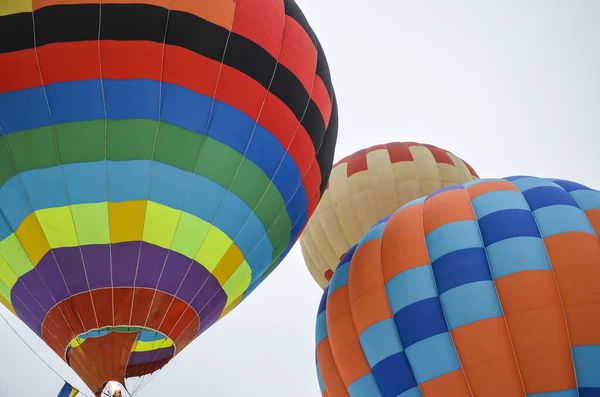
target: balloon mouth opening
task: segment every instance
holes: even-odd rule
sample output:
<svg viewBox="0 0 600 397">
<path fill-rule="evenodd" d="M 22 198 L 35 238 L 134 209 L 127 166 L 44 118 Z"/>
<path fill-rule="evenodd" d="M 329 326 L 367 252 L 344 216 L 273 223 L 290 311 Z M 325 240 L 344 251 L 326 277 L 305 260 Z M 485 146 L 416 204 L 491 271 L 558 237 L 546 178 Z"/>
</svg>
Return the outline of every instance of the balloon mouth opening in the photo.
<svg viewBox="0 0 600 397">
<path fill-rule="evenodd" d="M 122 388 L 118 381 L 110 381 L 108 382 L 107 382 L 104 388 L 105 394 L 104 392 L 103 396 L 114 397 L 123 397 L 122 392 Z"/>
</svg>

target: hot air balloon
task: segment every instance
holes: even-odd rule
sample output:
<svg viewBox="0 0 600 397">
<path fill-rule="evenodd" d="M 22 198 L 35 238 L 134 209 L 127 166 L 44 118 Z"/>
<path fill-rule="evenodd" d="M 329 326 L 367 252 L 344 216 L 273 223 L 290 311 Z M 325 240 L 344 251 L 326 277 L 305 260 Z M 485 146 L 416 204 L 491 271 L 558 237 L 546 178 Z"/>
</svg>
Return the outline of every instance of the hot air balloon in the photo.
<svg viewBox="0 0 600 397">
<path fill-rule="evenodd" d="M 62 357 L 95 393 L 110 380 L 124 384 L 124 378 L 144 376 L 159 369 L 220 318 L 243 300 L 286 255 L 319 202 L 330 175 L 337 135 L 337 105 L 323 48 L 294 0 L 34 0 L 3 0 L 0 4 L 0 224 L 0 301 Z"/>
<path fill-rule="evenodd" d="M 327 285 L 342 255 L 354 244 L 379 220 L 407 202 L 432 193 L 441 188 L 461 183 L 465 183 L 479 177 L 470 165 L 450 152 L 432 145 L 409 142 L 394 142 L 364 149 L 344 158 L 334 165 L 328 186 L 323 197 L 301 236 L 300 243 L 305 262 L 315 281 L 323 288 Z"/>
<path fill-rule="evenodd" d="M 318 371 L 323 396 L 377 397 L 381 396 L 424 397 L 591 396 L 600 395 L 600 287 L 600 192 L 571 181 L 519 176 L 502 179 L 478 180 L 440 190 L 429 196 L 409 203 L 372 228 L 342 260 L 323 296 L 316 327 Z"/>
</svg>

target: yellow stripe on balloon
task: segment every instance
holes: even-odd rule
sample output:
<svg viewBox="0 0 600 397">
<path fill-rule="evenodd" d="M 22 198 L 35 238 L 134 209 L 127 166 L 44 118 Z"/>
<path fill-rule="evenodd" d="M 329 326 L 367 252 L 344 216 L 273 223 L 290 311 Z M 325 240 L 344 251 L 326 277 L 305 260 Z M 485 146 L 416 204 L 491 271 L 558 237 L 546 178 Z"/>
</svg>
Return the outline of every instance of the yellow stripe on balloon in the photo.
<svg viewBox="0 0 600 397">
<path fill-rule="evenodd" d="M 4 296 L 10 301 L 10 291 L 14 285 L 17 281 L 19 276 L 15 273 L 14 269 L 10 267 L 4 259 L 4 258 L 0 257 L 0 280 L 9 290 L 8 295 Z M 31 265 L 31 270 L 33 267 Z"/>
<path fill-rule="evenodd" d="M 21 245 L 15 234 L 11 234 L 0 242 L 0 256 L 11 269 L 18 278 L 34 268 L 34 266 L 30 260 L 28 255 Z"/>
<path fill-rule="evenodd" d="M 219 229 L 213 225 L 213 226 L 209 231 L 195 258 L 195 260 L 202 264 L 211 272 L 215 269 L 221 259 L 226 253 L 233 242 L 228 236 Z"/>
<path fill-rule="evenodd" d="M 216 227 L 203 220 L 192 215 L 154 202 L 130 201 L 131 202 L 78 204 L 70 207 L 62 207 L 39 210 L 29 215 L 21 224 L 15 233 L 10 235 L 0 242 L 0 280 L 10 291 L 19 277 L 32 270 L 52 248 L 56 248 L 77 246 L 78 238 L 81 245 L 107 244 L 141 240 L 173 251 L 195 260 L 214 274 L 227 294 L 234 294 L 231 299 L 237 298 L 248 287 L 251 276 L 251 269 L 240 250 L 226 234 Z M 10 300 L 10 294 L 4 298 Z"/>
<path fill-rule="evenodd" d="M 173 342 L 167 338 L 157 340 L 153 341 L 142 341 L 138 340 L 132 348 L 131 352 L 146 352 L 156 350 L 162 348 L 167 348 L 173 346 Z"/>
<path fill-rule="evenodd" d="M 250 269 L 245 261 L 242 263 L 246 266 L 241 266 L 237 268 L 237 269 L 223 286 L 223 289 L 227 295 L 228 299 L 226 305 L 226 307 L 232 303 L 235 300 L 242 296 L 243 294 L 250 285 L 251 281 L 251 272 L 248 270 Z"/>
<path fill-rule="evenodd" d="M 11 302 L 2 296 L 0 296 L 0 303 L 16 316 L 17 316 L 13 306 L 12 306 Z"/>
<path fill-rule="evenodd" d="M 79 245 L 76 231 L 69 206 L 59 207 L 39 210 L 35 212 L 41 227 L 45 235 L 50 248 L 75 247 Z"/>
<path fill-rule="evenodd" d="M 19 13 L 28 12 L 32 12 L 32 6 L 33 0 L 2 0 L 0 3 L 0 16 L 5 16 Z"/>
<path fill-rule="evenodd" d="M 102 243 L 107 245 L 110 241 L 109 216 L 109 205 L 105 201 L 104 203 L 82 204 L 72 205 L 71 208 L 75 222 L 75 226 L 80 245 L 88 245 Z"/>
</svg>

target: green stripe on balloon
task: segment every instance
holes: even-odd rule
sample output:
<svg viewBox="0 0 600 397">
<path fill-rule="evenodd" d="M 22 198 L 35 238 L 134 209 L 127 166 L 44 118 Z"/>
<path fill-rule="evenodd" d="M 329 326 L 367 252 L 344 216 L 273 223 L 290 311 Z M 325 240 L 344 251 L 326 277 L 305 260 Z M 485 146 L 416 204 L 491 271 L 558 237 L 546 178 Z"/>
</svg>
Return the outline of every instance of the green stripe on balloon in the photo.
<svg viewBox="0 0 600 397">
<path fill-rule="evenodd" d="M 154 160 L 190 172 L 203 176 L 230 190 L 252 208 L 265 227 L 270 240 L 279 242 L 286 236 L 282 245 L 288 244 L 292 224 L 283 198 L 276 187 L 257 165 L 230 147 L 209 137 L 186 130 L 167 123 L 160 123 L 158 133 L 156 121 L 138 119 L 130 120 L 109 121 L 99 120 L 59 124 L 55 125 L 61 164 L 101 161 L 105 160 L 105 126 L 106 128 L 106 159 L 113 161 L 140 160 Z M 54 167 L 59 165 L 52 126 L 12 133 L 0 138 L 0 141 L 7 141 L 17 169 L 21 172 L 36 169 Z M 16 173 L 5 145 L 0 142 L 0 186 L 4 185 Z M 201 145 L 206 140 L 199 162 L 197 160 Z M 240 170 L 232 186 L 232 181 L 241 162 Z M 156 147 L 152 159 L 152 151 L 156 135 Z M 273 244 L 276 248 L 280 244 Z"/>
</svg>

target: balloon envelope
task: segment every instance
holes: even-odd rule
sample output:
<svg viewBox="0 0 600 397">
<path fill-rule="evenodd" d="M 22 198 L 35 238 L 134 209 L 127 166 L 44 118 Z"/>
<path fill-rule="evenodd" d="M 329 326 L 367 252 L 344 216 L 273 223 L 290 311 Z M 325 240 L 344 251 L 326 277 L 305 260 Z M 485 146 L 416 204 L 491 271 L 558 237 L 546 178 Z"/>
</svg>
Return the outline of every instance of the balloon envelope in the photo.
<svg viewBox="0 0 600 397">
<path fill-rule="evenodd" d="M 316 327 L 318 371 L 323 395 L 331 397 L 425 396 L 430 397 L 465 396 L 492 397 L 517 396 L 586 396 L 600 393 L 596 368 L 600 362 L 600 244 L 600 192 L 574 182 L 531 177 L 513 177 L 502 179 L 480 180 L 448 188 L 408 204 L 371 229 L 342 260 L 323 296 Z"/>
<path fill-rule="evenodd" d="M 361 150 L 341 160 L 334 165 L 328 187 L 314 214 L 300 238 L 301 247 L 306 264 L 314 279 L 322 288 L 326 286 L 342 255 L 354 244 L 379 220 L 409 201 L 432 193 L 441 188 L 470 181 L 477 178 L 475 171 L 465 162 L 452 153 L 431 145 L 408 142 L 393 142 Z"/>
<path fill-rule="evenodd" d="M 118 381 L 154 372 L 247 296 L 287 253 L 319 201 L 330 172 L 337 133 L 337 108 L 326 59 L 319 43 L 295 1 L 241 0 L 26 1 L 4 0 L 0 4 L 0 224 L 0 300 L 69 364 L 95 393 L 108 380 Z"/>
</svg>

